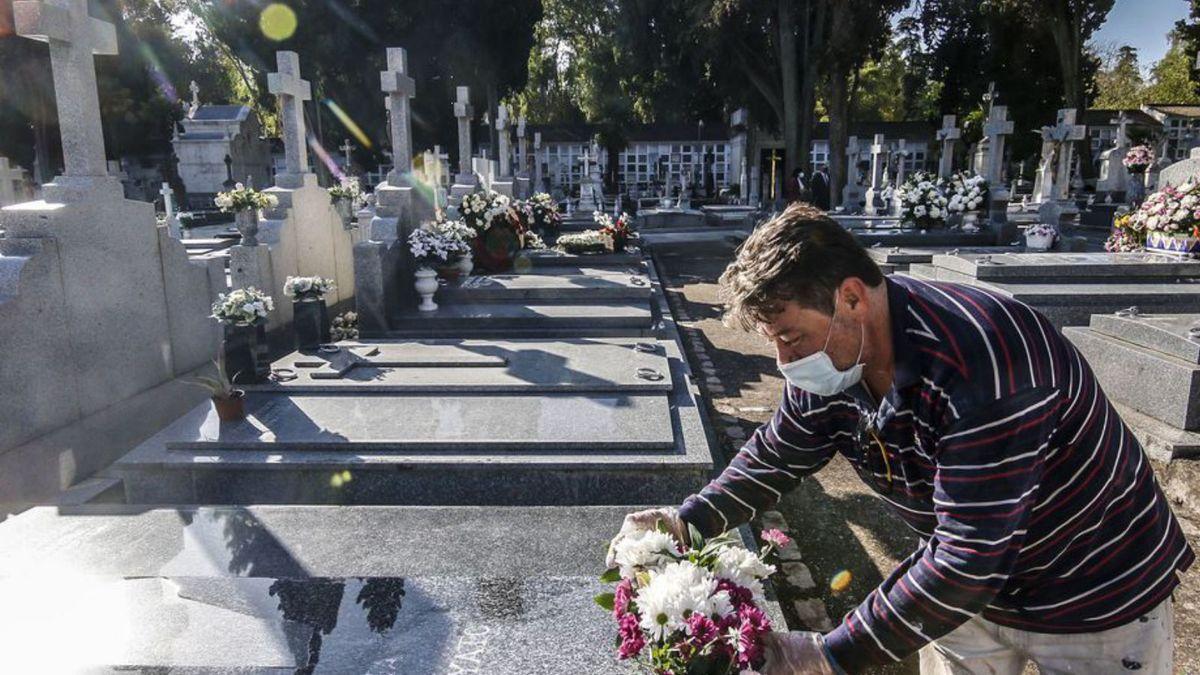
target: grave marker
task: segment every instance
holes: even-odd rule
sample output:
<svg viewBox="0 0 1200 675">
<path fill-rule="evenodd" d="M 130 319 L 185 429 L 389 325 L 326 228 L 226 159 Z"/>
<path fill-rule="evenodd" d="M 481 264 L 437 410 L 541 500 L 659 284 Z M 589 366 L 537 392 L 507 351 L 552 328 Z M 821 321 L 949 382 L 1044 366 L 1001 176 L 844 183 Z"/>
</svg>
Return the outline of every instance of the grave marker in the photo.
<svg viewBox="0 0 1200 675">
<path fill-rule="evenodd" d="M 290 51 L 280 51 L 275 53 L 277 58 L 277 72 L 268 73 L 268 91 L 278 97 L 285 155 L 285 176 L 275 182 L 282 187 L 298 187 L 303 181 L 302 175 L 310 173 L 303 102 L 311 99 L 311 84 L 301 78 L 298 54 Z"/>
<path fill-rule="evenodd" d="M 881 134 L 876 134 L 870 147 L 871 156 L 870 185 L 866 193 L 866 204 L 865 211 L 867 215 L 882 215 L 881 211 L 887 208 L 882 199 L 883 177 L 884 172 L 883 157 L 885 150 L 885 136 Z"/>
<path fill-rule="evenodd" d="M 956 115 L 944 115 L 943 124 L 937 133 L 937 139 L 941 142 L 942 148 L 938 172 L 939 178 L 948 179 L 953 175 L 954 152 L 957 142 L 961 137 L 961 130 L 956 126 Z"/>
<path fill-rule="evenodd" d="M 408 185 L 408 175 L 412 170 L 412 157 L 410 109 L 410 99 L 415 97 L 415 83 L 408 73 L 407 54 L 404 48 L 394 47 L 387 50 L 388 69 L 380 73 L 382 90 L 387 94 L 391 112 L 389 129 L 393 155 L 393 166 L 387 177 L 389 185 L 399 187 Z"/>
</svg>

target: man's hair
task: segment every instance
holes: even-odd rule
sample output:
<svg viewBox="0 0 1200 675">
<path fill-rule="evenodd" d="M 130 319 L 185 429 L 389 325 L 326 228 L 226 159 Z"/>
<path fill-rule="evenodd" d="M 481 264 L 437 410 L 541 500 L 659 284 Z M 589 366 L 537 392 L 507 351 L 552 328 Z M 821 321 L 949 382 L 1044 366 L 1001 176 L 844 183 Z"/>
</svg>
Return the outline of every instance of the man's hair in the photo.
<svg viewBox="0 0 1200 675">
<path fill-rule="evenodd" d="M 834 312 L 834 293 L 847 278 L 858 278 L 872 288 L 884 282 L 883 274 L 866 251 L 849 232 L 809 204 L 794 203 L 780 214 L 757 228 L 739 249 L 735 258 L 721 276 L 722 294 L 727 307 L 726 322 L 750 331 L 779 311 L 783 302 L 796 300 L 801 306 L 830 314 Z"/>
</svg>

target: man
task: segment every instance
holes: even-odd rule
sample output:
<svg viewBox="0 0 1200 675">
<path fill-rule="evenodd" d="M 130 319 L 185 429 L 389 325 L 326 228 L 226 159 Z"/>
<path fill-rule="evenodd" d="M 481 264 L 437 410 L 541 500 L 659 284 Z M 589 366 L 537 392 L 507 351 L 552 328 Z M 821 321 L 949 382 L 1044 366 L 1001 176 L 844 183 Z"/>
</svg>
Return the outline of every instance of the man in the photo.
<svg viewBox="0 0 1200 675">
<path fill-rule="evenodd" d="M 829 181 L 825 165 L 820 165 L 814 173 L 811 181 L 811 185 L 813 197 L 812 202 L 819 209 L 823 211 L 828 211 L 831 205 Z"/>
<path fill-rule="evenodd" d="M 922 673 L 1020 673 L 1031 659 L 1046 673 L 1171 673 L 1173 666 L 1172 591 L 1194 557 L 1139 445 L 1099 388 L 1087 363 L 1047 320 L 1028 306 L 983 288 L 884 276 L 849 233 L 811 208 L 797 204 L 753 233 L 722 277 L 732 322 L 761 332 L 774 344 L 787 385 L 775 417 L 755 432 L 724 472 L 679 509 L 660 509 L 629 515 L 619 537 L 661 521 L 677 533 L 693 525 L 706 536 L 728 530 L 773 507 L 782 495 L 841 452 L 868 485 L 922 537 L 922 545 L 830 633 L 781 633 L 770 640 L 764 674 L 857 672 L 920 652 Z"/>
</svg>

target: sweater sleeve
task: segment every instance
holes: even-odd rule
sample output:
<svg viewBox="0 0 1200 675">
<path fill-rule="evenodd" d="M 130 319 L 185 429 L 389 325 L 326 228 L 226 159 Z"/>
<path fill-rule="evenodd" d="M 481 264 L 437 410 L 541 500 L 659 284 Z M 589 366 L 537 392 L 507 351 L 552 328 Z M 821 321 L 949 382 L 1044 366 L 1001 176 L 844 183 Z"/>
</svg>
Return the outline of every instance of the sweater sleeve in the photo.
<svg viewBox="0 0 1200 675">
<path fill-rule="evenodd" d="M 995 402 L 976 415 L 968 415 L 945 430 L 938 444 L 933 499 L 937 525 L 929 541 L 882 585 L 876 589 L 825 638 L 832 657 L 849 673 L 861 672 L 865 667 L 902 659 L 958 627 L 985 609 L 1007 584 L 1023 544 L 1027 526 L 1042 477 L 1044 461 L 1059 419 L 1064 399 L 1056 388 L 1033 388 Z"/>
<path fill-rule="evenodd" d="M 757 429 L 722 473 L 697 494 L 687 498 L 680 510 L 681 519 L 697 527 L 705 537 L 726 531 L 748 521 L 761 511 L 772 509 L 784 492 L 792 490 L 802 478 L 819 470 L 834 456 L 837 438 L 853 436 L 852 431 L 834 431 L 842 427 L 850 429 L 858 413 L 846 397 L 818 397 L 786 384 L 783 400 L 770 421 Z"/>
</svg>

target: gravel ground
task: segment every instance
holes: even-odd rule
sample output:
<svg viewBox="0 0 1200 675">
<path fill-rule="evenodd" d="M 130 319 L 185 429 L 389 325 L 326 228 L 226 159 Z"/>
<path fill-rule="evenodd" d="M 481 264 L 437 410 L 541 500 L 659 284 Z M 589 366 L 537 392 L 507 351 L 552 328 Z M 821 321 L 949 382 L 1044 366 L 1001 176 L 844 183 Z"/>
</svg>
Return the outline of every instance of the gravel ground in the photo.
<svg viewBox="0 0 1200 675">
<path fill-rule="evenodd" d="M 685 333 L 685 341 L 696 377 L 708 393 L 711 411 L 727 459 L 737 452 L 743 439 L 770 418 L 779 400 L 783 382 L 775 366 L 773 347 L 762 338 L 721 324 L 717 280 L 734 253 L 734 241 L 659 246 L 655 249 L 677 317 Z M 840 456 L 784 497 L 778 508 L 788 523 L 817 587 L 806 597 L 820 599 L 835 622 L 855 606 L 918 545 L 917 536 L 876 497 Z M 1200 674 L 1200 574 L 1188 573 L 1176 596 L 1176 672 Z M 830 580 L 843 569 L 851 573 L 850 587 L 837 594 L 830 588 Z M 915 657 L 901 664 L 872 671 L 878 673 L 918 673 Z M 1184 523 L 1194 547 L 1200 548 L 1200 527 Z M 792 598 L 786 589 L 781 594 L 787 606 Z M 1025 672 L 1037 673 L 1032 665 Z"/>
</svg>

